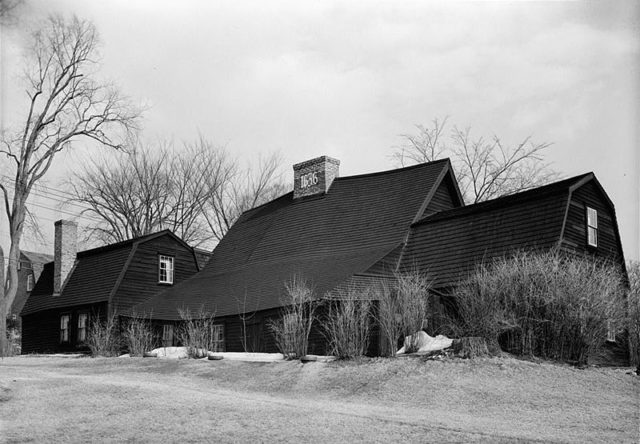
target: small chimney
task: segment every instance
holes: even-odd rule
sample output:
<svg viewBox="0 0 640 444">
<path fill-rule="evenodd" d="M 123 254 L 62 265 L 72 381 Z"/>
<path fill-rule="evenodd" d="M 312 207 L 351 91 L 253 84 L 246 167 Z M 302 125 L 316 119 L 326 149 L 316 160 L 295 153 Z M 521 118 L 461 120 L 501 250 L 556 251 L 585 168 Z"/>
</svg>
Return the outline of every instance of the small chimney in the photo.
<svg viewBox="0 0 640 444">
<path fill-rule="evenodd" d="M 326 156 L 320 157 L 293 165 L 294 175 L 294 199 L 319 194 L 327 193 L 334 179 L 339 176 L 339 160 Z"/>
<path fill-rule="evenodd" d="M 77 250 L 77 223 L 65 220 L 60 220 L 54 223 L 55 228 L 54 251 L 54 287 L 53 291 L 54 295 L 60 294 L 62 288 L 75 262 Z"/>
</svg>

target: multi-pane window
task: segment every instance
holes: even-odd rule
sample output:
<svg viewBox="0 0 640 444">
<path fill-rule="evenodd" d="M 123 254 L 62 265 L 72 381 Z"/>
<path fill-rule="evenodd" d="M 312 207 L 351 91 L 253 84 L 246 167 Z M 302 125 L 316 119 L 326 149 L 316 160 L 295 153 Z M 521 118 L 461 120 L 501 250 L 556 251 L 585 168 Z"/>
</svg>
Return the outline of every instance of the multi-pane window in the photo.
<svg viewBox="0 0 640 444">
<path fill-rule="evenodd" d="M 593 247 L 597 247 L 598 243 L 598 217 L 597 210 L 587 207 L 587 237 L 588 245 Z"/>
<path fill-rule="evenodd" d="M 616 332 L 615 325 L 611 320 L 607 320 L 607 341 L 614 342 L 616 341 Z"/>
<path fill-rule="evenodd" d="M 165 347 L 174 345 L 173 344 L 173 325 L 171 324 L 164 324 L 163 327 L 163 333 L 162 338 L 163 346 Z"/>
<path fill-rule="evenodd" d="M 159 258 L 159 283 L 173 284 L 174 264 L 174 258 L 170 256 L 160 255 Z"/>
<path fill-rule="evenodd" d="M 60 320 L 60 342 L 63 343 L 68 343 L 69 341 L 69 329 L 70 315 L 66 314 L 65 315 L 61 315 Z"/>
<path fill-rule="evenodd" d="M 86 340 L 87 334 L 88 314 L 86 313 L 80 313 L 78 316 L 78 323 L 77 338 L 78 342 L 85 342 Z"/>
<path fill-rule="evenodd" d="M 216 352 L 221 352 L 225 351 L 224 334 L 224 324 L 215 324 L 211 326 L 212 330 L 212 344 L 213 350 L 210 350 Z"/>
<path fill-rule="evenodd" d="M 32 274 L 28 274 L 27 277 L 27 286 L 26 290 L 29 292 L 33 290 L 34 282 L 34 278 Z"/>
</svg>

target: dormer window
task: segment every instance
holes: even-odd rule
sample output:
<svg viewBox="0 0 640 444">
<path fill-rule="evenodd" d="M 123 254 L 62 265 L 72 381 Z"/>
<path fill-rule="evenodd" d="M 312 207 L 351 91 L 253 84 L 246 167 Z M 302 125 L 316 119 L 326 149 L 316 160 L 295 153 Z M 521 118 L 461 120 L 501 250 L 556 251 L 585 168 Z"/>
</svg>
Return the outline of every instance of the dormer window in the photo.
<svg viewBox="0 0 640 444">
<path fill-rule="evenodd" d="M 598 215 L 596 210 L 590 207 L 587 207 L 587 240 L 588 246 L 594 247 L 598 247 Z"/>
<path fill-rule="evenodd" d="M 173 284 L 174 274 L 174 258 L 171 256 L 159 255 L 159 283 L 166 284 Z"/>
</svg>

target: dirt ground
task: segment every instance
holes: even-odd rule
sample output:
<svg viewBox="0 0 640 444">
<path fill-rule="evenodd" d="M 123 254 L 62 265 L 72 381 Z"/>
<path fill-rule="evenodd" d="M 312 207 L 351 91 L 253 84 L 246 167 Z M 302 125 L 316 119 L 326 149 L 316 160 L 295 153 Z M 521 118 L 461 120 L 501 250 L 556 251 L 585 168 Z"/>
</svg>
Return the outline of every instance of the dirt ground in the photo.
<svg viewBox="0 0 640 444">
<path fill-rule="evenodd" d="M 566 366 L 501 358 L 474 360 L 423 361 L 419 359 L 372 359 L 359 362 L 309 363 L 290 362 L 250 363 L 233 361 L 175 360 L 128 358 L 70 358 L 29 356 L 0 359 L 0 442 L 266 442 L 627 442 L 640 443 L 640 378 L 626 373 L 628 369 L 577 369 Z"/>
</svg>

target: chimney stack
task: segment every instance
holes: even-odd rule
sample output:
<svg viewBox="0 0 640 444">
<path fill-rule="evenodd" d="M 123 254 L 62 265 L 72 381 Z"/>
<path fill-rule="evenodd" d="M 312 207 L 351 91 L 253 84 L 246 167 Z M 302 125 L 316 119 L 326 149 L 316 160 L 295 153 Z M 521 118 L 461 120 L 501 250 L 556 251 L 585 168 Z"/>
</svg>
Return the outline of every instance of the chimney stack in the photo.
<svg viewBox="0 0 640 444">
<path fill-rule="evenodd" d="M 53 291 L 54 295 L 60 294 L 62 288 L 75 262 L 77 250 L 77 223 L 66 220 L 60 220 L 54 223 L 55 228 L 54 251 L 54 287 Z"/>
<path fill-rule="evenodd" d="M 339 176 L 339 160 L 326 156 L 320 157 L 293 165 L 294 173 L 294 199 L 319 194 L 323 194 L 327 193 L 334 179 Z"/>
</svg>

